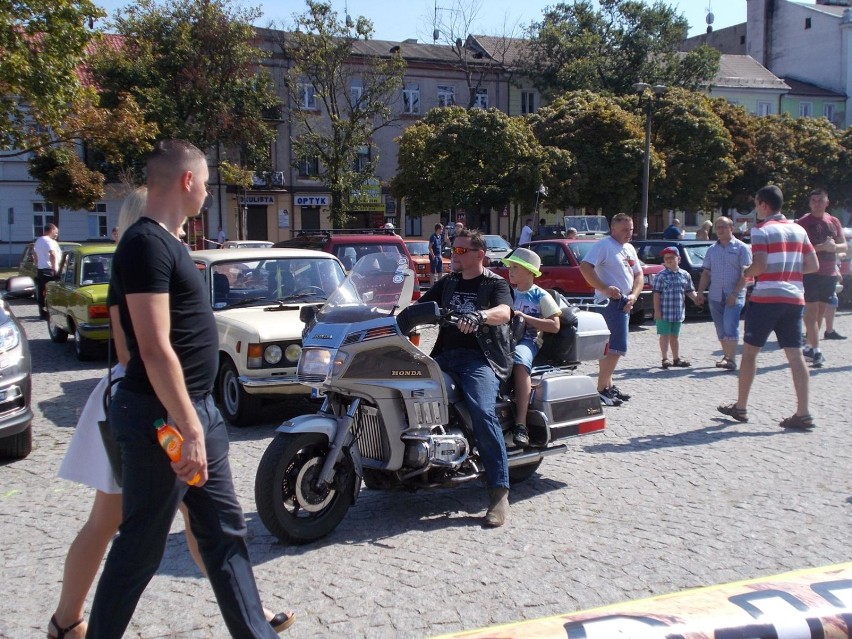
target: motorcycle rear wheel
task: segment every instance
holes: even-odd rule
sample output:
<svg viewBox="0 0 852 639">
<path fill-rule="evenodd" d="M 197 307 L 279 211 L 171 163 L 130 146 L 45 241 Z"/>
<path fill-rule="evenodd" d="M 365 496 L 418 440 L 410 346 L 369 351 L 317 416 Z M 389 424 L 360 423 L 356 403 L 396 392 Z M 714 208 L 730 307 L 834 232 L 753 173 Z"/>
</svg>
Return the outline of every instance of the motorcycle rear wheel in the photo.
<svg viewBox="0 0 852 639">
<path fill-rule="evenodd" d="M 314 481 L 329 450 L 329 443 L 324 435 L 317 433 L 288 434 L 280 433 L 270 443 L 260 462 L 256 476 L 255 497 L 259 516 L 268 530 L 284 543 L 300 544 L 312 542 L 329 534 L 342 520 L 353 501 L 354 488 L 357 477 L 350 457 L 346 454 L 336 468 L 331 484 L 324 489 L 317 489 Z"/>
<path fill-rule="evenodd" d="M 540 459 L 538 461 L 528 464 L 509 468 L 509 475 L 510 485 L 520 483 L 532 477 L 544 460 Z"/>
</svg>

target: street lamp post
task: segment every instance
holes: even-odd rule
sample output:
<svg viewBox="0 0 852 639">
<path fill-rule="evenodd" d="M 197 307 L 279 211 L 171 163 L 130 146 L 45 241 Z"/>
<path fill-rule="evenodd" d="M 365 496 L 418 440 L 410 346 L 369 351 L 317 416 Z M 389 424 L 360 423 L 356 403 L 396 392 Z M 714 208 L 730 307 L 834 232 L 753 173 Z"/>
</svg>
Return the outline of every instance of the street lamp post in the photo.
<svg viewBox="0 0 852 639">
<path fill-rule="evenodd" d="M 639 97 L 640 108 L 644 103 L 646 112 L 645 125 L 644 155 L 641 212 L 641 226 L 640 233 L 641 239 L 647 239 L 648 225 L 649 186 L 650 176 L 650 145 L 653 108 L 657 100 L 669 89 L 663 85 L 656 85 L 652 86 L 643 82 L 639 82 L 632 85 Z M 647 95 L 650 90 L 651 95 Z"/>
</svg>

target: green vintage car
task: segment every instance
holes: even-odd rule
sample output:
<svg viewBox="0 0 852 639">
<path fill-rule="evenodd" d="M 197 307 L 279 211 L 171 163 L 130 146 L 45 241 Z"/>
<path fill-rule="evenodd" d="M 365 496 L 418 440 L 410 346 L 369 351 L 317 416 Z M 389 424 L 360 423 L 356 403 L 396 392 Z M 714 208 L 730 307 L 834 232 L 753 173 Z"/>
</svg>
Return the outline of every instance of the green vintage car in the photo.
<svg viewBox="0 0 852 639">
<path fill-rule="evenodd" d="M 76 355 L 81 360 L 89 360 L 101 355 L 110 336 L 108 310 L 106 301 L 113 254 L 115 250 L 115 244 L 94 244 L 75 247 L 64 253 L 57 280 L 47 284 L 46 298 L 48 330 L 52 341 L 58 343 L 66 342 L 69 334 L 74 334 Z"/>
</svg>

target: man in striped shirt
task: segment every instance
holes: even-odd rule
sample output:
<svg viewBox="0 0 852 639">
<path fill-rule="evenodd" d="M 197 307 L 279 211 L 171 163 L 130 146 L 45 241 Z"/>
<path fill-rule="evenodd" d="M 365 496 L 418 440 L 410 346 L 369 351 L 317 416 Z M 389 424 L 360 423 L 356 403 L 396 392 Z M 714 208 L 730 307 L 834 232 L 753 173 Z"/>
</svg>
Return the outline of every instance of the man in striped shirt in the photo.
<svg viewBox="0 0 852 639">
<path fill-rule="evenodd" d="M 738 383 L 738 398 L 736 403 L 717 407 L 720 412 L 741 422 L 748 421 L 746 406 L 756 371 L 756 358 L 771 333 L 775 332 L 780 347 L 784 349 L 790 367 L 797 400 L 797 409 L 793 416 L 783 419 L 779 424 L 785 428 L 810 429 L 815 425 L 808 409 L 809 376 L 802 351 L 802 322 L 804 307 L 803 275 L 816 272 L 819 266 L 814 249 L 802 227 L 786 218 L 781 212 L 783 196 L 778 186 L 770 185 L 760 189 L 755 197 L 758 224 L 751 232 L 753 262 L 744 272 L 745 277 L 754 276 L 758 278 L 751 297 L 745 320 L 744 346 Z"/>
</svg>

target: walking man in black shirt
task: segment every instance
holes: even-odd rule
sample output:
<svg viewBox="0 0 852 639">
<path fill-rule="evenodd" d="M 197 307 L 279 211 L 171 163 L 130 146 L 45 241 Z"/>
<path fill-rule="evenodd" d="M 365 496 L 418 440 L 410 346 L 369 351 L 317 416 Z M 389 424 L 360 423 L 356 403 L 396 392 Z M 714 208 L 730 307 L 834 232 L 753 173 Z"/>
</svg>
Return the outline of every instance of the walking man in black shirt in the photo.
<svg viewBox="0 0 852 639">
<path fill-rule="evenodd" d="M 158 568 L 179 502 L 187 504 L 191 523 L 219 605 L 231 637 L 273 639 L 276 634 L 265 620 L 245 542 L 246 525 L 235 493 L 228 458 L 228 439 L 225 424 L 211 397 L 217 362 L 217 329 L 199 273 L 177 234 L 185 217 L 197 217 L 207 198 L 208 168 L 204 154 L 191 144 L 178 140 L 159 141 L 147 163 L 148 196 L 146 215 L 125 232 L 115 252 L 111 285 L 130 353 L 128 367 L 109 408 L 110 427 L 122 451 L 123 519 L 107 560 L 95 595 L 87 637 L 99 639 L 119 638 L 124 634 L 141 595 Z M 172 463 L 156 441 L 154 421 L 164 418 L 177 427 L 184 439 L 181 461 Z M 201 480 L 191 487 L 186 484 L 198 474 Z"/>
</svg>

